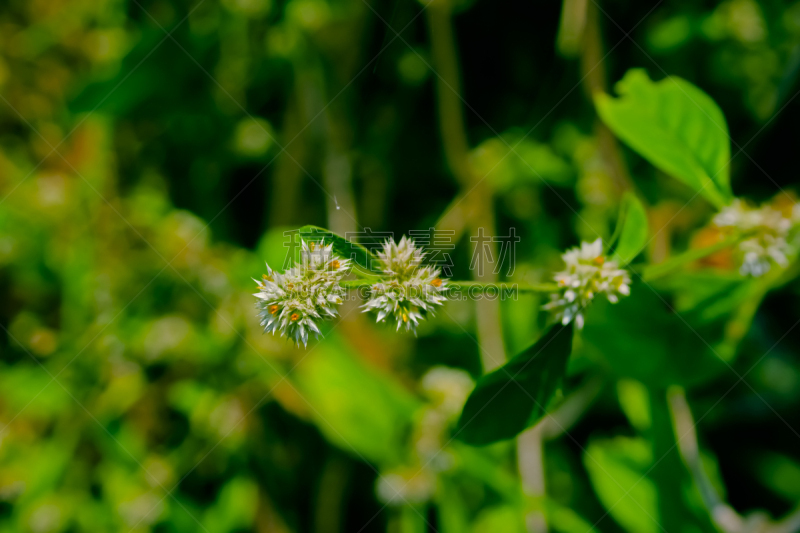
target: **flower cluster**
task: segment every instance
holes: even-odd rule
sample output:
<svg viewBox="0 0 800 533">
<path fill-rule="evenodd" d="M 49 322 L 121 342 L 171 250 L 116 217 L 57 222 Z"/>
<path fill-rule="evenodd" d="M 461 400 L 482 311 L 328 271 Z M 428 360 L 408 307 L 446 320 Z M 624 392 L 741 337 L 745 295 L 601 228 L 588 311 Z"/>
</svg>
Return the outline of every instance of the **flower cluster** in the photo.
<svg viewBox="0 0 800 533">
<path fill-rule="evenodd" d="M 551 311 L 555 319 L 566 325 L 574 320 L 577 328 L 582 329 L 584 322 L 583 311 L 597 294 L 603 294 L 610 303 L 617 303 L 620 296 L 630 295 L 630 277 L 627 271 L 619 267 L 616 261 L 607 259 L 603 252 L 602 238 L 591 243 L 583 242 L 580 247 L 573 248 L 561 255 L 567 267 L 553 276 L 559 287 L 559 291 L 550 295 L 550 302 L 542 307 Z"/>
<path fill-rule="evenodd" d="M 398 331 L 402 325 L 409 331 L 416 332 L 419 321 L 423 319 L 425 313 L 433 313 L 434 306 L 441 305 L 446 298 L 447 281 L 442 279 L 440 270 L 429 266 L 420 266 L 425 254 L 420 247 L 416 247 L 414 241 L 403 236 L 398 244 L 390 238 L 386 240 L 381 251 L 377 253 L 379 264 L 386 278 L 371 286 L 368 301 L 363 305 L 364 311 L 377 310 L 377 322 L 384 321 L 388 316 L 396 321 Z"/>
<path fill-rule="evenodd" d="M 340 283 L 349 269 L 349 260 L 334 256 L 332 244 L 327 245 L 322 241 L 317 243 L 303 241 L 300 262 L 282 274 L 272 270 L 267 264 L 267 272 L 261 281 L 256 280 L 259 290 L 255 295 L 259 300 L 256 304 L 264 331 L 274 333 L 278 331 L 283 335 L 293 339 L 298 344 L 307 344 L 309 332 L 319 335 L 320 331 L 315 321 L 338 316 L 337 307 L 342 303 L 345 290 Z"/>
<path fill-rule="evenodd" d="M 768 272 L 773 264 L 783 267 L 787 266 L 789 256 L 796 252 L 795 247 L 789 242 L 789 235 L 800 219 L 800 204 L 795 204 L 789 209 L 782 210 L 767 204 L 757 208 L 737 199 L 713 218 L 714 225 L 722 229 L 733 229 L 751 235 L 739 243 L 737 250 L 740 263 L 740 274 L 758 277 Z"/>
</svg>

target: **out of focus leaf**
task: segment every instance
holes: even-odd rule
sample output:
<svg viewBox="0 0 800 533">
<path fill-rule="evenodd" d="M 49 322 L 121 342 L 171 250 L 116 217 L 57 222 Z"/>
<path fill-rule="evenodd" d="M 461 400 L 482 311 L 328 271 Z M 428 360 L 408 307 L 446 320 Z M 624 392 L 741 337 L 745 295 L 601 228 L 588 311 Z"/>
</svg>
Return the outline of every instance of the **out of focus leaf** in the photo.
<svg viewBox="0 0 800 533">
<path fill-rule="evenodd" d="M 688 272 L 672 276 L 662 283 L 658 282 L 652 285 L 657 288 L 669 290 L 674 296 L 675 311 L 683 313 L 699 310 L 696 317 L 702 321 L 708 322 L 719 318 L 734 311 L 753 290 L 755 284 L 753 279 L 744 279 L 737 273 L 728 273 L 713 271 L 699 271 L 697 272 Z"/>
<path fill-rule="evenodd" d="M 290 238 L 286 235 L 292 230 L 288 227 L 276 227 L 268 230 L 262 237 L 257 246 L 257 253 L 260 259 L 274 269 L 285 270 L 292 267 L 295 259 L 294 255 L 290 246 L 292 244 Z M 263 269 L 263 263 L 258 267 Z"/>
<path fill-rule="evenodd" d="M 20 470 L 25 491 L 20 495 L 20 502 L 26 502 L 33 501 L 55 490 L 69 466 L 77 443 L 77 438 L 73 435 L 65 435 L 59 442 L 51 441 L 27 447 L 14 457 L 14 463 Z"/>
<path fill-rule="evenodd" d="M 472 529 L 472 533 L 492 533 L 496 532 L 521 533 L 525 531 L 525 527 L 519 509 L 508 505 L 499 505 L 483 510 L 474 521 Z"/>
<path fill-rule="evenodd" d="M 300 228 L 298 231 L 301 237 L 305 240 L 318 242 L 324 239 L 325 243 L 333 243 L 333 249 L 336 254 L 346 259 L 351 259 L 354 265 L 369 272 L 376 273 L 380 273 L 377 257 L 365 247 L 357 243 L 353 242 L 326 229 L 311 225 L 307 225 Z"/>
<path fill-rule="evenodd" d="M 497 467 L 497 463 L 494 457 L 484 448 L 478 448 L 466 445 L 457 441 L 453 441 L 450 446 L 456 457 L 462 471 L 477 479 L 502 496 L 507 502 L 516 502 L 521 500 L 522 496 L 521 488 L 516 478 L 507 471 Z"/>
<path fill-rule="evenodd" d="M 650 49 L 657 53 L 662 54 L 673 51 L 687 43 L 691 38 L 693 29 L 692 24 L 692 20 L 689 16 L 683 15 L 678 15 L 655 24 L 648 34 L 647 41 Z"/>
<path fill-rule="evenodd" d="M 18 365 L 14 367 L 0 367 L 0 396 L 6 404 L 10 405 L 15 412 L 21 412 L 24 408 L 28 415 L 34 417 L 48 417 L 57 415 L 69 409 L 72 401 L 63 387 L 53 380 L 53 376 L 37 365 Z"/>
<path fill-rule="evenodd" d="M 756 460 L 754 471 L 761 483 L 783 498 L 791 502 L 796 502 L 800 497 L 800 463 L 789 456 L 775 453 L 771 453 L 763 456 Z"/>
<path fill-rule="evenodd" d="M 469 510 L 459 490 L 458 484 L 452 479 L 444 478 L 440 480 L 440 484 L 436 500 L 438 510 L 439 526 L 439 530 L 443 533 L 460 533 L 468 530 L 469 518 Z"/>
<path fill-rule="evenodd" d="M 384 465 L 392 465 L 400 462 L 403 438 L 409 428 L 413 414 L 420 405 L 413 396 L 388 376 L 366 366 L 330 338 L 326 344 L 322 344 L 306 357 L 293 373 L 300 393 L 311 408 L 312 418 L 319 429 L 331 442 L 360 458 Z"/>
<path fill-rule="evenodd" d="M 469 162 L 475 175 L 488 181 L 494 190 L 505 192 L 511 190 L 519 184 L 530 183 L 535 185 L 550 184 L 567 185 L 572 178 L 573 171 L 570 165 L 556 153 L 549 145 L 536 142 L 518 133 L 506 133 L 499 137 L 489 138 L 474 149 L 470 154 Z"/>
<path fill-rule="evenodd" d="M 732 199 L 729 165 L 730 157 L 729 134 L 723 113 L 710 97 L 694 85 L 680 78 L 672 77 L 653 83 L 642 69 L 631 69 L 616 86 L 619 99 L 600 93 L 595 98 L 598 114 L 618 137 L 658 168 L 683 182 L 704 196 L 718 208 L 724 205 Z"/>
<path fill-rule="evenodd" d="M 745 332 L 749 330 L 758 308 L 773 282 L 770 278 L 771 273 L 759 279 L 744 279 L 736 273 L 701 271 L 685 273 L 657 281 L 654 285 L 658 288 L 668 288 L 674 296 L 674 308 L 678 313 L 691 316 L 693 324 L 698 327 L 722 322 L 726 322 L 723 340 L 718 344 L 714 340 L 714 349 L 718 357 L 727 362 L 733 360 L 738 352 L 739 344 Z"/>
<path fill-rule="evenodd" d="M 458 423 L 457 436 L 469 444 L 482 445 L 514 437 L 545 414 L 545 408 L 557 389 L 566 371 L 566 366 L 572 344 L 572 325 L 564 326 L 557 324 L 549 329 L 534 345 L 513 358 L 504 366 L 481 378 L 467 400 Z"/>
<path fill-rule="evenodd" d="M 621 225 L 619 239 L 613 257 L 623 266 L 631 262 L 642 250 L 647 245 L 648 229 L 648 223 L 647 214 L 640 200 L 632 192 L 627 192 L 624 196 L 621 205 Z"/>
<path fill-rule="evenodd" d="M 656 487 L 646 473 L 652 462 L 652 451 L 645 439 L 618 437 L 612 440 L 600 440 L 590 443 L 583 456 L 583 461 L 596 494 L 610 515 L 626 530 L 639 533 L 659 533 L 658 498 Z"/>
<path fill-rule="evenodd" d="M 696 318 L 702 314 L 703 308 L 694 309 L 691 313 L 676 313 L 668 304 L 667 297 L 656 292 L 653 288 L 642 283 L 634 283 L 631 288 L 631 295 L 614 305 L 598 298 L 586 311 L 586 324 L 581 334 L 586 344 L 597 351 L 618 376 L 636 379 L 650 386 L 665 387 L 672 384 L 689 385 L 701 383 L 723 371 L 727 368 L 711 348 L 722 339 L 724 322 L 719 320 L 712 323 L 704 323 Z"/>
<path fill-rule="evenodd" d="M 242 477 L 231 479 L 222 489 L 215 504 L 205 514 L 205 529 L 210 533 L 223 533 L 243 529 L 249 529 L 255 517 L 258 506 L 258 486 L 252 480 Z"/>
<path fill-rule="evenodd" d="M 564 533 L 589 533 L 597 531 L 594 526 L 583 518 L 571 508 L 561 505 L 550 499 L 545 500 L 545 507 L 547 515 L 548 523 L 554 531 L 558 531 Z"/>
<path fill-rule="evenodd" d="M 627 379 L 622 379 L 617 382 L 617 392 L 618 400 L 622 409 L 632 426 L 640 431 L 644 431 L 650 428 L 651 422 L 649 398 L 647 389 L 642 383 L 635 380 Z"/>
<path fill-rule="evenodd" d="M 401 508 L 400 517 L 400 533 L 426 533 L 428 530 L 426 515 L 427 510 L 424 505 L 405 505 Z"/>
</svg>

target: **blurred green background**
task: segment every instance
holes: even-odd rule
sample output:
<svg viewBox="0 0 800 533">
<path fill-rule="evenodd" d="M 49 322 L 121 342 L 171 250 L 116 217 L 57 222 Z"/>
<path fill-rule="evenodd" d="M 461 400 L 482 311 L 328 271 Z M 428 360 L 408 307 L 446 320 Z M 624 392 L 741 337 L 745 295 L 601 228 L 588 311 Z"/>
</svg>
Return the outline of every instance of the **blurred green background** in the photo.
<svg viewBox="0 0 800 533">
<path fill-rule="evenodd" d="M 653 234 L 646 258 L 656 263 L 689 246 L 713 213 L 710 206 L 618 143 L 598 120 L 589 94 L 610 88 L 630 67 L 644 67 L 654 79 L 679 75 L 711 94 L 726 114 L 732 140 L 734 193 L 761 201 L 797 184 L 797 124 L 800 117 L 800 2 L 743 0 L 635 2 L 624 0 L 509 1 L 437 0 L 431 5 L 408 0 L 7 0 L 0 5 L 0 532 L 199 531 L 217 532 L 542 531 L 545 526 L 557 531 L 714 531 L 693 478 L 658 431 L 671 423 L 660 392 L 673 355 L 684 365 L 666 384 L 684 386 L 696 417 L 703 464 L 714 486 L 740 514 L 782 516 L 800 502 L 800 373 L 797 282 L 764 297 L 731 366 L 709 372 L 691 349 L 653 360 L 648 339 L 631 338 L 644 365 L 608 364 L 579 340 L 564 395 L 575 389 L 579 414 L 567 419 L 568 435 L 524 435 L 518 441 L 474 449 L 447 436 L 472 377 L 528 345 L 540 332 L 539 295 L 506 302 L 451 302 L 413 337 L 373 323 L 352 301 L 306 350 L 262 333 L 255 316 L 252 279 L 285 261 L 286 230 L 313 223 L 339 232 L 443 229 L 453 232 L 453 278 L 470 278 L 471 242 L 479 225 L 495 236 L 518 232 L 515 269 L 497 274 L 510 281 L 547 282 L 564 248 L 611 232 L 622 192 L 636 186 L 647 200 Z M 722 261 L 716 274 L 690 282 L 703 285 L 735 276 L 735 267 Z M 603 334 L 627 339 L 627 329 L 610 323 Z M 648 320 L 646 309 L 626 326 Z"/>
</svg>

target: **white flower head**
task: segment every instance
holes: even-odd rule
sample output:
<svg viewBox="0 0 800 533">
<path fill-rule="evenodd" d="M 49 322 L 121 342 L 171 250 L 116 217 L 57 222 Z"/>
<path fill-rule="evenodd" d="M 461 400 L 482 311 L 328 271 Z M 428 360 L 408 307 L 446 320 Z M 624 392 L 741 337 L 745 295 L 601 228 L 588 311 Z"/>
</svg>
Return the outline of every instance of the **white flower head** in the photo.
<svg viewBox="0 0 800 533">
<path fill-rule="evenodd" d="M 421 379 L 421 388 L 429 398 L 433 401 L 435 406 L 442 411 L 449 417 L 456 416 L 460 413 L 470 393 L 474 387 L 474 382 L 468 373 L 462 369 L 452 368 L 444 366 L 436 366 L 428 371 Z"/>
<path fill-rule="evenodd" d="M 377 321 L 382 322 L 388 317 L 396 321 L 398 331 L 402 325 L 409 331 L 416 332 L 416 328 L 427 312 L 433 314 L 434 307 L 443 303 L 446 299 L 447 281 L 442 279 L 440 270 L 429 266 L 420 266 L 425 254 L 420 247 L 416 247 L 413 240 L 403 236 L 398 244 L 391 238 L 386 240 L 381 251 L 377 253 L 381 269 L 387 278 L 371 286 L 368 300 L 363 307 L 365 312 L 372 310 L 377 310 Z"/>
<path fill-rule="evenodd" d="M 619 267 L 616 261 L 607 259 L 603 252 L 602 239 L 599 238 L 592 243 L 582 242 L 580 246 L 570 249 L 562 255 L 566 268 L 553 276 L 560 289 L 550 296 L 550 302 L 542 307 L 552 312 L 555 319 L 566 325 L 574 320 L 577 328 L 582 329 L 584 322 L 583 311 L 598 294 L 602 294 L 610 303 L 618 303 L 620 296 L 629 296 L 631 279 L 627 270 Z"/>
<path fill-rule="evenodd" d="M 438 366 L 429 370 L 422 378 L 420 384 L 422 390 L 431 403 L 418 414 L 413 433 L 414 446 L 420 461 L 433 471 L 438 472 L 449 470 L 456 461 L 447 446 L 450 439 L 450 429 L 460 413 L 470 393 L 474 387 L 474 382 L 468 373 L 464 370 L 442 366 Z"/>
<path fill-rule="evenodd" d="M 380 475 L 376 483 L 376 494 L 379 500 L 389 505 L 398 506 L 425 502 L 432 498 L 436 487 L 436 481 L 432 472 L 425 468 L 418 469 L 405 467 L 400 467 Z"/>
<path fill-rule="evenodd" d="M 261 281 L 255 280 L 260 291 L 254 294 L 259 299 L 256 306 L 260 311 L 259 316 L 265 332 L 280 332 L 281 336 L 286 335 L 297 343 L 307 345 L 309 332 L 320 335 L 316 321 L 334 317 L 338 315 L 337 307 L 342 303 L 345 290 L 340 283 L 349 269 L 349 260 L 340 258 L 333 253 L 333 244 L 325 245 L 324 240 L 319 242 L 302 242 L 301 260 L 282 274 L 272 270 L 267 264 L 267 272 Z"/>
<path fill-rule="evenodd" d="M 773 264 L 783 267 L 787 266 L 789 261 L 788 257 L 796 251 L 794 246 L 788 240 L 789 234 L 796 222 L 793 209 L 792 215 L 787 217 L 780 211 L 768 205 L 757 208 L 751 206 L 739 199 L 735 199 L 730 206 L 725 207 L 714 217 L 713 222 L 717 227 L 734 229 L 752 235 L 739 243 L 737 250 L 741 264 L 740 273 L 745 276 L 759 277 L 769 271 Z"/>
</svg>

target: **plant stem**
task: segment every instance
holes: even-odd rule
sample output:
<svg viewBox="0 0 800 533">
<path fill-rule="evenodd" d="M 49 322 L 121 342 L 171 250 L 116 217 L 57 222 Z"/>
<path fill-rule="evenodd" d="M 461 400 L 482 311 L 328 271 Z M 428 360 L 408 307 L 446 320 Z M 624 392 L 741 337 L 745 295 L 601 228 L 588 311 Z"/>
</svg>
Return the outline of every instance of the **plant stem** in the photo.
<svg viewBox="0 0 800 533">
<path fill-rule="evenodd" d="M 515 293 L 550 293 L 558 290 L 560 288 L 555 284 L 528 284 L 512 283 L 506 284 L 486 283 L 475 281 L 448 281 L 447 286 L 448 291 L 468 290 L 472 293 L 485 293 L 493 290 L 500 292 L 511 290 Z M 358 279 L 344 281 L 340 284 L 347 289 L 356 289 L 364 287 L 370 287 L 381 279 Z"/>
<path fill-rule="evenodd" d="M 735 357 L 741 341 L 750 330 L 754 318 L 763 300 L 769 292 L 775 290 L 794 279 L 800 272 L 800 261 L 796 261 L 784 270 L 774 267 L 765 275 L 754 281 L 752 291 L 749 297 L 739 305 L 726 324 L 724 337 L 722 343 L 718 346 L 717 351 L 720 357 L 727 362 L 732 361 Z"/>
<path fill-rule="evenodd" d="M 669 259 L 662 263 L 648 266 L 642 271 L 642 277 L 643 281 L 648 282 L 672 273 L 679 268 L 687 264 L 698 260 L 736 244 L 748 235 L 746 234 L 737 234 L 729 237 L 717 243 L 707 247 L 688 251 Z"/>
<path fill-rule="evenodd" d="M 653 481 L 658 489 L 658 499 L 657 516 L 652 518 L 657 519 L 664 531 L 679 531 L 686 522 L 687 514 L 682 498 L 684 481 L 687 475 L 678 450 L 667 398 L 667 391 L 660 388 L 652 388 L 650 392 L 650 401 L 652 425 L 650 431 L 650 437 L 653 444 L 653 456 L 658 459 L 649 471 L 649 476 Z"/>
<path fill-rule="evenodd" d="M 476 175 L 469 162 L 469 147 L 463 110 L 456 42 L 452 19 L 453 0 L 433 0 L 426 9 L 431 47 L 440 131 L 446 162 L 459 183 L 466 211 L 471 213 L 468 220 L 469 230 L 477 234 L 497 235 L 493 210 L 493 194 L 486 180 Z M 477 334 L 484 370 L 489 371 L 502 365 L 506 358 L 502 330 L 499 301 L 487 299 L 476 301 L 476 318 Z M 489 257 L 498 257 L 496 243 L 492 240 L 482 245 L 472 240 L 472 254 L 481 260 L 488 244 Z M 473 271 L 473 275 L 477 281 L 489 283 L 497 282 L 497 277 L 491 268 L 484 270 L 480 268 Z"/>
<path fill-rule="evenodd" d="M 700 454 L 696 428 L 697 424 L 694 420 L 683 389 L 674 386 L 668 392 L 668 404 L 676 437 L 676 442 L 678 450 L 700 495 L 710 519 L 718 528 L 726 533 L 730 532 L 741 531 L 744 524 L 742 517 L 732 508 L 727 505 L 712 483 L 703 466 Z"/>
<path fill-rule="evenodd" d="M 492 289 L 511 289 L 516 292 L 525 293 L 537 293 L 535 292 L 548 293 L 554 292 L 559 289 L 558 285 L 553 283 L 549 284 L 526 284 L 512 283 L 508 284 L 502 283 L 485 283 L 478 281 L 448 281 L 448 288 L 453 290 L 476 289 L 485 292 Z"/>
</svg>

